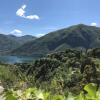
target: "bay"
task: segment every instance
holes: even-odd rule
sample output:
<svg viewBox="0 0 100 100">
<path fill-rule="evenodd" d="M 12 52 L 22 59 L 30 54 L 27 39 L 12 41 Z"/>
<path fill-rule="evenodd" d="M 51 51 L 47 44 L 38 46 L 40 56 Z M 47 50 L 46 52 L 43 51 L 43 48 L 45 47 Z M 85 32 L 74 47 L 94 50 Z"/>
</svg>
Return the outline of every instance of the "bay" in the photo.
<svg viewBox="0 0 100 100">
<path fill-rule="evenodd" d="M 33 61 L 37 58 L 34 57 L 24 56 L 0 56 L 0 62 L 9 64 L 20 63 L 32 62 Z"/>
</svg>

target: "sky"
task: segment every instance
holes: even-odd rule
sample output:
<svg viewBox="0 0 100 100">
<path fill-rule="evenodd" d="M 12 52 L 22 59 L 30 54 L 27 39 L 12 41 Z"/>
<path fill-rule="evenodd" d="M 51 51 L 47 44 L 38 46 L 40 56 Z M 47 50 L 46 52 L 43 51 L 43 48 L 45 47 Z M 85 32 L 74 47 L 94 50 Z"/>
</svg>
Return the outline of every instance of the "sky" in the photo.
<svg viewBox="0 0 100 100">
<path fill-rule="evenodd" d="M 44 35 L 48 33 L 59 29 L 68 27 L 72 25 L 80 24 L 85 24 L 95 26 L 100 26 L 100 0 L 0 0 L 0 33 L 5 34 L 12 34 L 18 36 L 27 35 L 31 35 L 39 37 Z"/>
</svg>

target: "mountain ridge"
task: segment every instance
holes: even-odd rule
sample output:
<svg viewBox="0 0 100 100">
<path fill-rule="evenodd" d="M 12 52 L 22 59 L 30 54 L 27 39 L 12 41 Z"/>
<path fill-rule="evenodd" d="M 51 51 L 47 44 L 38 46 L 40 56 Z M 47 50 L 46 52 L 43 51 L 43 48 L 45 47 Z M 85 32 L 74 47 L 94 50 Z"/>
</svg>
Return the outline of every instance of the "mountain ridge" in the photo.
<svg viewBox="0 0 100 100">
<path fill-rule="evenodd" d="M 15 49 L 20 46 L 27 42 L 31 41 L 32 40 L 37 39 L 35 37 L 26 35 L 27 36 L 18 37 L 14 35 L 10 35 L 0 34 L 0 55 L 5 54 L 6 52 L 6 54 L 14 49 Z"/>
<path fill-rule="evenodd" d="M 98 37 L 100 36 L 100 28 L 98 27 L 85 25 L 83 24 L 77 24 L 79 25 L 75 25 L 67 28 L 62 29 L 52 32 L 49 33 L 44 36 L 32 41 L 26 43 L 20 47 L 12 51 L 11 54 L 15 55 L 19 54 L 20 55 L 28 55 L 33 56 L 37 54 L 42 54 L 44 55 L 48 53 L 53 52 L 57 50 L 58 51 L 60 50 L 61 51 L 67 48 L 83 48 L 87 49 L 96 47 L 100 47 L 100 41 Z"/>
</svg>

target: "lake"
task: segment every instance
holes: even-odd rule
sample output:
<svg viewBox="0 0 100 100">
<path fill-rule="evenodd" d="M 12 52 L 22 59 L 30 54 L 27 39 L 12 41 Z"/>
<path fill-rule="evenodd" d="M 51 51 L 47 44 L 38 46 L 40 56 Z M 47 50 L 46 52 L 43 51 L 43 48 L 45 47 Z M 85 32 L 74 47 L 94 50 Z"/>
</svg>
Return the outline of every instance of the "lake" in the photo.
<svg viewBox="0 0 100 100">
<path fill-rule="evenodd" d="M 35 60 L 37 58 L 32 57 L 22 56 L 0 56 L 0 62 L 11 64 L 18 63 L 31 62 Z"/>
</svg>

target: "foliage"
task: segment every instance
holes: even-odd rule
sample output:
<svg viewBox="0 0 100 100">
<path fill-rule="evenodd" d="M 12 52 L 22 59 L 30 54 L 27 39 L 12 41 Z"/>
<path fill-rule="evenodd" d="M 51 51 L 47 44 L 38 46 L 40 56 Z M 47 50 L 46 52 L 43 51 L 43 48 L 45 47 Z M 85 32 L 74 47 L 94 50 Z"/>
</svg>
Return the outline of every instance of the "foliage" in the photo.
<svg viewBox="0 0 100 100">
<path fill-rule="evenodd" d="M 38 90 L 35 88 L 30 88 L 23 90 L 19 90 L 13 91 L 15 90 L 11 89 L 5 92 L 5 94 L 6 100 L 100 100 L 100 90 L 96 91 L 96 85 L 92 83 L 89 84 L 84 87 L 84 90 L 88 93 L 84 93 L 82 90 L 79 95 L 72 95 L 71 93 L 67 93 L 63 95 L 57 94 L 59 95 L 55 94 L 56 95 L 49 93 L 51 92 L 46 92 L 39 90 Z"/>
<path fill-rule="evenodd" d="M 16 86 L 13 84 L 18 84 L 18 82 L 23 81 L 28 85 L 26 87 L 32 86 L 33 88 L 34 86 L 47 91 L 51 91 L 53 93 L 58 93 L 62 94 L 67 90 L 73 93 L 78 94 L 79 94 L 80 90 L 82 90 L 85 84 L 90 83 L 96 83 L 98 86 L 100 83 L 100 63 L 99 58 L 93 58 L 91 55 L 91 58 L 87 52 L 78 51 L 78 50 L 67 49 L 66 51 L 53 53 L 49 54 L 45 57 L 37 60 L 33 63 L 27 63 L 11 65 L 3 65 L 1 68 L 1 76 L 3 76 L 5 77 L 0 79 L 9 89 L 9 86 L 14 87 L 12 86 Z"/>
<path fill-rule="evenodd" d="M 13 86 L 18 80 L 19 79 L 15 74 L 13 70 L 14 66 L 9 65 L 5 64 L 1 65 L 0 66 L 0 80 L 5 88 L 8 88 Z"/>
<path fill-rule="evenodd" d="M 82 91 L 84 86 L 87 84 L 91 83 L 95 83 L 97 85 L 97 89 L 96 90 L 99 88 L 100 82 L 100 61 L 99 57 L 89 56 L 89 55 L 88 51 L 84 51 L 84 52 L 76 50 L 68 49 L 66 51 L 53 53 L 47 55 L 46 57 L 39 59 L 32 63 L 26 63 L 10 65 L 1 64 L 0 71 L 0 79 L 2 82 L 2 83 L 7 90 L 11 89 L 10 93 L 14 92 L 12 91 L 16 92 L 16 90 L 20 89 L 22 94 L 23 92 L 32 87 L 36 87 L 36 91 L 45 90 L 41 93 L 45 95 L 45 91 L 47 91 L 46 94 L 48 94 L 48 96 L 50 92 L 50 99 L 53 96 L 55 96 L 55 100 L 56 99 L 60 98 L 62 99 L 66 98 L 66 95 L 69 98 L 76 97 L 76 95 L 78 99 L 75 100 L 79 100 L 79 98 L 83 98 L 86 94 Z M 90 92 L 90 91 L 87 87 L 83 89 L 85 90 L 84 91 Z M 88 87 L 94 87 L 90 85 L 89 85 Z M 88 97 L 91 95 L 89 92 Z M 70 94 L 74 94 L 73 96 Z M 94 89 L 93 91 L 96 89 L 92 88 Z M 49 93 L 47 92 L 50 91 Z M 36 97 L 35 94 L 34 96 Z M 60 95 L 58 96 L 55 95 Z M 20 82 L 20 86 L 19 84 Z"/>
</svg>

